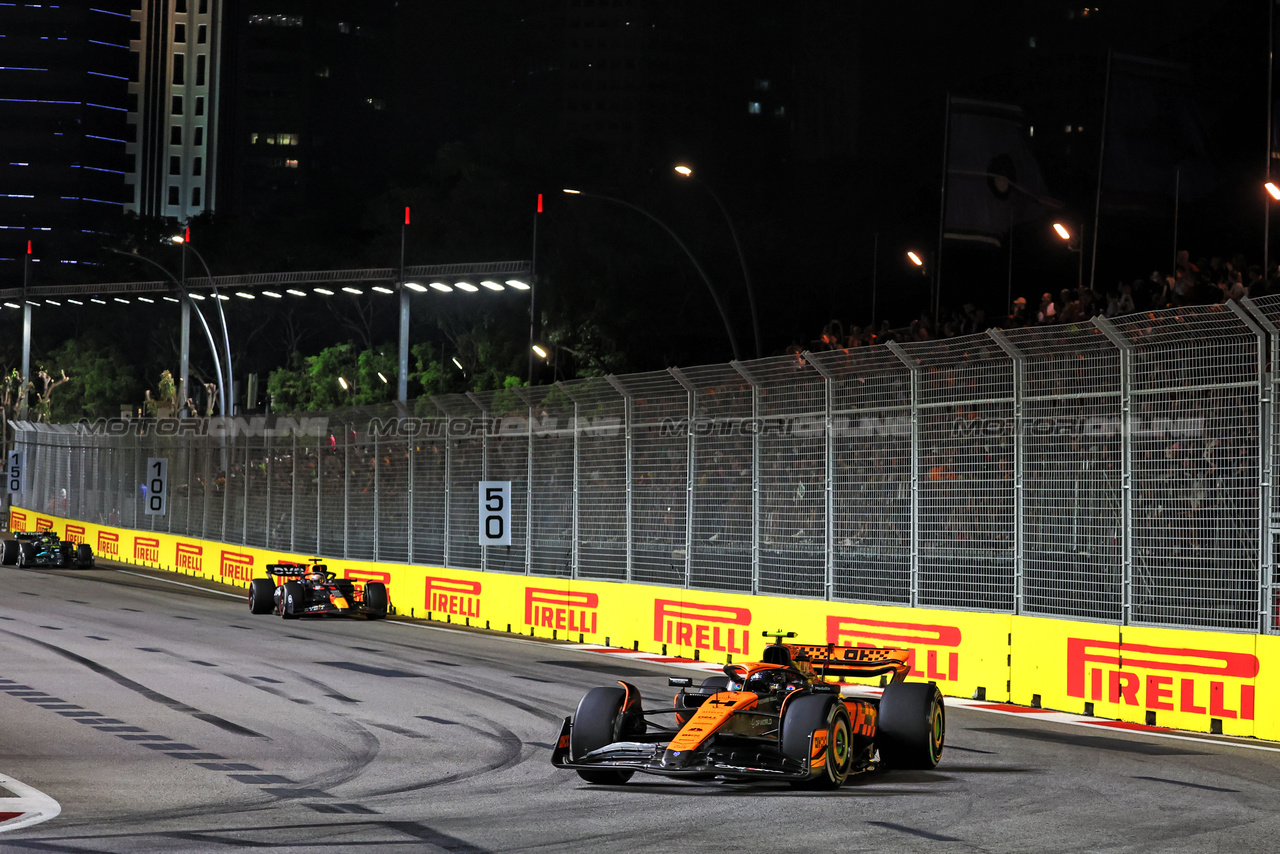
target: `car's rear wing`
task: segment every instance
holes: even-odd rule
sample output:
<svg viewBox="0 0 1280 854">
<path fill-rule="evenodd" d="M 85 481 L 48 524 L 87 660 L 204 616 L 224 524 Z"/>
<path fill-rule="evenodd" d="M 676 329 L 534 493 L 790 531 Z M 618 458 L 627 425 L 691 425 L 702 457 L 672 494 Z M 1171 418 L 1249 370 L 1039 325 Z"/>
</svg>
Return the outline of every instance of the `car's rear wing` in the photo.
<svg viewBox="0 0 1280 854">
<path fill-rule="evenodd" d="M 268 576 L 299 578 L 313 572 L 327 572 L 327 566 L 323 564 L 310 565 L 288 564 L 269 564 L 264 568 Z"/>
<path fill-rule="evenodd" d="M 911 670 L 914 651 L 907 649 L 856 647 L 839 647 L 834 644 L 820 645 L 782 644 L 790 653 L 792 661 L 803 669 L 811 668 L 814 673 L 821 677 L 837 677 L 870 678 L 882 675 L 890 675 L 892 682 L 902 682 Z"/>
</svg>

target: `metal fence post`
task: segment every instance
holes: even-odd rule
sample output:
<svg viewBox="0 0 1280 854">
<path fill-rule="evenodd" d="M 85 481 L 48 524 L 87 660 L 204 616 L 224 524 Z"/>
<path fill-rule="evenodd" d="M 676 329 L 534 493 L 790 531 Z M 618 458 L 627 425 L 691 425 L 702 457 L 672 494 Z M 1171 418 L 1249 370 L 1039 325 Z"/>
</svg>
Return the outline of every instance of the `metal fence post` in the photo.
<svg viewBox="0 0 1280 854">
<path fill-rule="evenodd" d="M 317 557 L 322 555 L 321 546 L 321 534 L 323 522 L 323 504 L 322 500 L 323 486 L 323 472 L 322 468 L 323 452 L 323 447 L 317 442 L 316 455 L 316 522 L 315 549 L 314 553 Z"/>
<path fill-rule="evenodd" d="M 273 456 L 271 452 L 270 431 L 266 430 L 264 434 L 264 464 L 263 468 L 265 480 L 265 509 L 264 547 L 269 549 L 273 546 L 271 540 L 272 526 L 272 502 Z"/>
<path fill-rule="evenodd" d="M 824 390 L 824 469 L 825 491 L 824 586 L 824 598 L 830 602 L 834 595 L 835 564 L 835 505 L 834 484 L 835 476 L 833 418 L 835 383 L 831 372 L 808 352 L 804 354 L 806 363 L 822 377 Z"/>
<path fill-rule="evenodd" d="M 1014 507 L 1014 614 L 1024 614 L 1024 459 L 1025 443 L 1023 433 L 1023 399 L 1025 395 L 1025 379 L 1026 357 L 1001 330 L 991 328 L 986 333 L 1012 358 L 1013 376 L 1013 427 L 1014 455 L 1013 470 Z"/>
<path fill-rule="evenodd" d="M 373 517 L 372 521 L 374 534 L 373 545 L 373 561 L 379 561 L 380 523 L 381 516 L 380 511 L 379 491 L 380 463 L 381 459 L 379 450 L 378 431 L 373 431 L 373 438 L 374 456 L 373 454 L 374 468 Z"/>
<path fill-rule="evenodd" d="M 759 594 L 761 589 L 760 580 L 760 456 L 760 430 L 753 430 L 751 437 L 751 494 L 750 527 L 750 556 L 751 590 L 752 594 Z M 751 416 L 754 424 L 760 424 L 760 391 L 756 380 L 746 371 L 741 362 L 733 361 L 729 365 L 751 385 Z M 828 533 L 830 529 L 830 513 L 828 512 L 826 521 Z"/>
<path fill-rule="evenodd" d="M 481 442 L 481 480 L 487 480 L 489 476 L 489 457 L 490 435 L 488 412 L 480 398 L 473 392 L 467 392 L 466 397 L 480 410 L 482 427 Z M 489 546 L 480 545 L 481 557 L 481 571 L 488 571 Z"/>
<path fill-rule="evenodd" d="M 406 500 L 407 504 L 406 521 L 407 528 L 406 561 L 410 564 L 414 564 L 414 535 L 415 527 L 414 504 L 415 471 L 417 459 L 417 435 L 406 440 L 407 448 L 407 481 Z"/>
<path fill-rule="evenodd" d="M 1261 543 L 1260 558 L 1263 569 L 1262 577 L 1266 606 L 1269 610 L 1277 600 L 1278 587 L 1271 566 L 1280 555 L 1280 530 L 1272 516 L 1274 499 L 1272 494 L 1273 470 L 1275 451 L 1273 432 L 1278 424 L 1275 409 L 1278 400 L 1276 385 L 1280 362 L 1280 330 L 1250 298 L 1245 297 L 1242 301 L 1269 335 L 1269 349 L 1271 372 L 1267 374 L 1265 362 L 1261 367 L 1262 403 L 1264 418 L 1260 423 L 1259 435 L 1261 446 L 1261 478 L 1259 535 Z M 1272 634 L 1280 630 L 1280 614 L 1273 616 L 1269 613 L 1263 623 L 1262 633 Z"/>
<path fill-rule="evenodd" d="M 244 487 L 243 494 L 242 528 L 239 542 L 246 545 L 249 541 L 248 534 L 249 506 L 250 498 L 251 464 L 252 437 L 246 434 L 245 443 L 245 460 L 242 475 Z M 269 526 L 269 515 L 268 517 L 268 528 Z"/>
<path fill-rule="evenodd" d="M 452 468 L 453 442 L 451 438 L 451 430 L 452 418 L 440 401 L 432 399 L 445 418 L 444 445 L 444 516 L 442 562 L 444 566 L 449 566 L 451 562 L 451 518 Z"/>
<path fill-rule="evenodd" d="M 350 520 L 349 516 L 350 492 L 350 474 L 352 445 L 350 431 L 344 423 L 343 460 L 343 523 L 342 556 L 347 559 L 350 555 Z"/>
<path fill-rule="evenodd" d="M 1092 319 L 1096 326 L 1120 351 L 1121 470 L 1121 523 L 1120 528 L 1122 540 L 1121 559 L 1121 625 L 1131 625 L 1133 601 L 1132 588 L 1133 579 L 1132 516 L 1132 465 L 1133 461 L 1131 395 L 1133 345 L 1105 316 L 1099 316 Z"/>
<path fill-rule="evenodd" d="M 625 479 L 624 504 L 625 579 L 628 583 L 632 580 L 633 558 L 633 437 L 632 427 L 633 413 L 633 404 L 632 397 L 618 378 L 611 374 L 605 377 L 612 388 L 622 396 L 624 405 L 624 475 Z"/>
<path fill-rule="evenodd" d="M 1259 584 L 1259 609 L 1257 631 L 1261 634 L 1268 633 L 1271 624 L 1270 603 L 1275 602 L 1270 568 L 1270 531 L 1271 451 L 1269 439 L 1271 432 L 1271 411 L 1266 369 L 1267 365 L 1267 332 L 1275 334 L 1277 327 L 1255 310 L 1254 314 L 1259 315 L 1261 325 L 1251 313 L 1234 300 L 1226 303 L 1259 339 L 1257 369 L 1259 380 L 1258 396 L 1259 438 L 1259 516 L 1257 528 Z M 1245 297 L 1248 308 L 1255 308 Z"/>
<path fill-rule="evenodd" d="M 291 475 L 290 516 L 289 550 L 296 551 L 296 534 L 295 536 L 297 513 L 298 478 L 299 461 L 298 450 L 298 430 L 293 430 L 292 434 L 291 457 L 290 456 L 292 470 Z"/>
<path fill-rule="evenodd" d="M 919 365 L 896 341 L 890 341 L 885 344 L 903 363 L 910 372 L 911 469 L 910 478 L 910 576 L 909 607 L 918 607 L 920 584 L 920 522 L 919 513 L 920 497 L 919 490 L 920 438 L 919 410 L 920 406 Z"/>
<path fill-rule="evenodd" d="M 696 388 L 678 368 L 672 367 L 667 370 L 672 376 L 687 392 L 687 421 L 688 425 L 686 449 L 687 458 L 686 471 L 685 561 L 683 587 L 688 589 L 691 583 L 692 566 L 694 505 L 696 449 L 696 431 L 694 422 L 696 417 Z"/>
</svg>

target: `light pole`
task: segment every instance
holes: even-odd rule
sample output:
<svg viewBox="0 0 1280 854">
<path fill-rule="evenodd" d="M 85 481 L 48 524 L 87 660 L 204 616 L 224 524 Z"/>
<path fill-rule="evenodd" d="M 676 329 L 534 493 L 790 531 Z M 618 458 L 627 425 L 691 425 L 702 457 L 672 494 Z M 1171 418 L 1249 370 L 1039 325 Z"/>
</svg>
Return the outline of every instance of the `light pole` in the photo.
<svg viewBox="0 0 1280 854">
<path fill-rule="evenodd" d="M 194 307 L 196 314 L 206 335 L 211 350 L 218 386 L 220 411 L 224 417 L 228 414 L 226 386 L 218 350 L 210 328 L 198 306 L 192 306 L 191 299 L 183 283 L 179 282 L 163 265 L 135 252 L 126 252 L 108 247 L 111 252 L 148 263 L 159 270 L 174 284 L 182 298 L 183 317 L 183 339 L 185 343 L 189 340 L 186 333 L 187 317 L 190 307 Z M 185 408 L 186 392 L 187 394 L 185 371 L 182 371 L 183 399 L 182 404 Z M 183 359 L 185 363 L 188 348 L 184 346 Z"/>
<path fill-rule="evenodd" d="M 1077 253 L 1079 257 L 1078 272 L 1077 295 L 1082 290 L 1083 272 L 1083 225 L 1078 232 L 1073 234 L 1071 230 L 1061 222 L 1055 222 L 1052 227 L 1059 238 L 1068 243 L 1069 250 Z"/>
<path fill-rule="evenodd" d="M 574 189 L 564 189 L 563 192 L 567 194 L 600 199 L 624 206 L 645 216 L 666 231 L 684 252 L 693 264 L 709 291 L 721 316 L 733 353 L 735 362 L 741 360 L 739 349 L 728 315 L 718 293 L 715 289 L 705 271 L 689 249 L 673 230 L 651 213 L 631 203 L 615 198 Z"/>
<path fill-rule="evenodd" d="M 405 245 L 407 228 L 410 224 L 410 206 L 404 206 L 404 218 L 401 230 L 400 262 L 397 286 L 399 293 L 399 326 L 398 359 L 397 399 L 402 405 L 407 402 L 409 342 L 409 318 L 410 312 L 409 291 L 406 287 L 405 276 Z"/>
<path fill-rule="evenodd" d="M 208 265 L 201 253 L 190 243 L 189 230 L 183 235 L 176 235 L 169 239 L 171 243 L 182 246 L 184 250 L 189 248 L 201 262 L 209 281 L 215 301 L 224 340 L 226 361 L 226 388 L 223 393 L 223 416 L 235 414 L 227 409 L 228 397 L 234 409 L 235 403 L 234 378 L 231 349 L 227 324 L 222 306 L 222 298 L 217 289 L 216 283 Z"/>
<path fill-rule="evenodd" d="M 674 167 L 676 173 L 702 186 L 711 196 L 719 208 L 729 228 L 741 267 L 751 315 L 756 358 L 762 357 L 762 347 L 756 305 L 748 267 L 734 223 L 721 199 L 707 182 L 694 177 L 693 168 L 682 164 Z"/>
</svg>

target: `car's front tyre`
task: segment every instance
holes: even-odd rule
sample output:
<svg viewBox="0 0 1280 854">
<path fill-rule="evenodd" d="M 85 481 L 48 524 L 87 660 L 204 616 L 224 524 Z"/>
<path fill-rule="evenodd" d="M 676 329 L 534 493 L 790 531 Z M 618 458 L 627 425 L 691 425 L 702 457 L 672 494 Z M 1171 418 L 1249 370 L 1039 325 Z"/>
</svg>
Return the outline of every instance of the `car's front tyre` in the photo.
<svg viewBox="0 0 1280 854">
<path fill-rule="evenodd" d="M 813 773 L 809 779 L 798 782 L 796 786 L 818 789 L 837 789 L 844 783 L 852 769 L 854 751 L 852 729 L 847 708 L 841 700 L 830 695 L 815 694 L 793 698 L 788 704 L 781 726 L 781 752 L 789 758 L 809 763 Z M 819 745 L 823 748 L 819 757 L 818 750 Z M 825 745 L 818 744 L 824 738 Z"/>
<path fill-rule="evenodd" d="M 383 582 L 365 582 L 363 593 L 363 602 L 366 608 L 373 612 L 378 617 L 385 616 L 389 610 L 389 598 L 386 586 Z"/>
<path fill-rule="evenodd" d="M 286 619 L 295 619 L 300 616 L 305 606 L 305 596 L 303 585 L 295 581 L 288 581 L 282 587 L 282 617 Z"/>
<path fill-rule="evenodd" d="M 570 758 L 575 759 L 614 742 L 618 719 L 627 693 L 620 687 L 597 687 L 590 690 L 579 703 L 573 721 L 573 726 L 570 736 Z M 633 776 L 634 770 L 625 769 L 601 768 L 597 769 L 575 769 L 580 777 L 587 782 L 604 785 L 625 783 Z"/>
</svg>

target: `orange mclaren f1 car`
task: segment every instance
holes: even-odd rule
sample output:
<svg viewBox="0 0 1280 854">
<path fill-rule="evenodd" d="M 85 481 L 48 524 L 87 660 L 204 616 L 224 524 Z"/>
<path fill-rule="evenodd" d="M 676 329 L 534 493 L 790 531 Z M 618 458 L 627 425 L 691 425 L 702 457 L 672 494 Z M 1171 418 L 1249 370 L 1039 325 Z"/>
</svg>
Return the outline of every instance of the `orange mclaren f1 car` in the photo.
<svg viewBox="0 0 1280 854">
<path fill-rule="evenodd" d="M 637 771 L 673 777 L 782 780 L 806 788 L 835 789 L 851 775 L 883 768 L 926 769 L 936 766 L 942 754 L 945 734 L 945 712 L 942 694 L 934 683 L 908 682 L 910 650 L 843 647 L 782 643 L 795 633 L 765 633 L 776 641 L 765 648 L 764 662 L 724 665 L 724 675 L 708 677 L 695 689 L 690 678 L 671 678 L 668 683 L 681 688 L 671 709 L 644 709 L 639 691 L 629 683 L 591 689 L 581 700 L 574 716 L 565 719 L 551 759 L 556 767 L 572 769 L 590 783 L 621 784 Z M 880 696 L 845 696 L 835 679 L 885 676 L 891 677 Z"/>
</svg>

